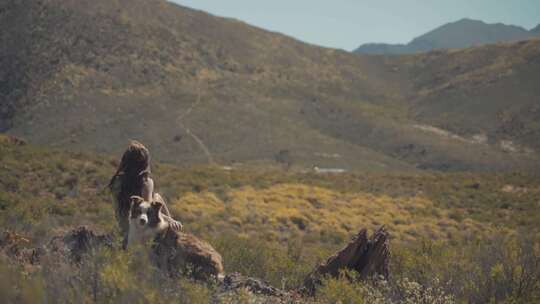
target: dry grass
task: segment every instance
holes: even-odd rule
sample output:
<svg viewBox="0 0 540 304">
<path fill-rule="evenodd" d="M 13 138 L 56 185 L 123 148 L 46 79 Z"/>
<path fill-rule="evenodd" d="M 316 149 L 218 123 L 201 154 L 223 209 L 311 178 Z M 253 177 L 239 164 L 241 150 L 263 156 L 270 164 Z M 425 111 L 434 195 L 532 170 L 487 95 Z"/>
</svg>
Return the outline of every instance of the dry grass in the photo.
<svg viewBox="0 0 540 304">
<path fill-rule="evenodd" d="M 428 173 L 356 174 L 325 175 L 261 167 L 237 168 L 229 171 L 219 167 L 184 167 L 155 163 L 154 169 L 158 190 L 168 198 L 171 209 L 185 224 L 185 229 L 206 239 L 223 254 L 226 271 L 237 271 L 267 280 L 274 285 L 289 288 L 297 288 L 312 268 L 344 244 L 350 235 L 361 227 L 373 228 L 386 224 L 392 236 L 392 273 L 400 280 L 413 279 L 419 290 L 434 288 L 464 299 L 482 299 L 495 296 L 499 299 L 531 297 L 534 285 L 521 294 L 514 294 L 521 282 L 538 271 L 533 266 L 539 254 L 533 239 L 539 237 L 540 182 L 537 176 L 517 174 L 508 175 L 459 173 L 453 174 Z M 41 245 L 53 235 L 84 223 L 101 231 L 114 232 L 116 228 L 109 193 L 105 190 L 108 179 L 114 170 L 115 160 L 107 156 L 65 152 L 20 144 L 16 139 L 0 136 L 0 224 L 28 239 L 26 246 Z M 153 285 L 152 271 L 139 268 L 135 262 L 127 273 L 119 252 L 111 252 L 101 263 L 99 296 L 117 299 L 138 295 L 140 291 L 125 287 L 135 282 L 149 280 L 146 292 L 149 299 L 162 292 L 168 293 L 168 299 L 198 299 L 203 302 L 217 292 L 213 287 L 189 282 L 182 283 L 182 294 L 175 288 L 164 291 Z M 87 273 L 51 268 L 19 280 L 23 270 L 1 266 L 0 271 L 15 280 L 0 280 L 0 292 L 7 297 L 60 297 L 73 300 L 78 289 L 83 290 L 80 296 L 85 298 L 93 296 L 86 283 Z M 367 291 L 371 290 L 344 282 L 334 282 L 325 289 L 322 299 L 339 295 L 339 286 Z M 533 241 L 515 239 L 515 232 L 530 236 Z M 242 296 L 251 299 L 249 293 L 230 295 L 233 299 Z M 74 283 L 73 288 L 62 288 L 63 281 Z M 28 290 L 13 289 L 12 286 L 27 286 Z M 463 285 L 468 280 L 476 284 Z M 504 241 L 495 241 L 501 235 Z"/>
<path fill-rule="evenodd" d="M 354 233 L 361 227 L 376 228 L 383 224 L 390 230 L 394 239 L 400 242 L 408 242 L 416 240 L 420 237 L 427 237 L 437 240 L 448 240 L 460 236 L 472 234 L 489 233 L 490 225 L 475 220 L 457 218 L 451 211 L 440 208 L 425 196 L 403 197 L 394 197 L 364 193 L 342 193 L 321 187 L 298 184 L 279 184 L 263 189 L 258 189 L 248 186 L 230 190 L 218 196 L 211 192 L 194 193 L 190 192 L 171 202 L 172 212 L 189 223 L 205 222 L 206 228 L 218 230 L 231 227 L 241 233 L 255 235 L 263 233 L 267 238 L 284 241 L 292 235 L 320 236 L 330 233 L 343 236 L 349 236 Z"/>
</svg>

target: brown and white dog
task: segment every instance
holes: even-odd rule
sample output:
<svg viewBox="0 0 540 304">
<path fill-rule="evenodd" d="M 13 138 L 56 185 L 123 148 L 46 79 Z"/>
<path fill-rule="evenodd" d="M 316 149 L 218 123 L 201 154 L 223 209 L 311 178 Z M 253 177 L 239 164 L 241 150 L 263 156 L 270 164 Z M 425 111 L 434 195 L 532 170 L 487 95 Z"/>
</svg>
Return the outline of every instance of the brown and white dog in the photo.
<svg viewBox="0 0 540 304">
<path fill-rule="evenodd" d="M 161 211 L 163 205 L 160 201 L 150 202 L 144 201 L 143 197 L 135 196 L 131 196 L 131 201 L 128 238 L 127 246 L 133 245 L 135 243 L 144 243 L 153 240 L 159 233 L 164 231 L 169 228 L 169 224 L 165 219 Z"/>
<path fill-rule="evenodd" d="M 181 274 L 187 274 L 199 279 L 222 278 L 224 273 L 221 255 L 209 244 L 199 239 L 192 235 L 175 230 L 165 218 L 161 211 L 163 207 L 163 203 L 159 202 L 146 202 L 143 198 L 136 196 L 131 196 L 131 203 L 128 239 L 128 247 L 140 244 L 145 244 L 152 241 L 152 258 L 159 268 L 167 271 L 170 275 L 175 276 Z"/>
</svg>

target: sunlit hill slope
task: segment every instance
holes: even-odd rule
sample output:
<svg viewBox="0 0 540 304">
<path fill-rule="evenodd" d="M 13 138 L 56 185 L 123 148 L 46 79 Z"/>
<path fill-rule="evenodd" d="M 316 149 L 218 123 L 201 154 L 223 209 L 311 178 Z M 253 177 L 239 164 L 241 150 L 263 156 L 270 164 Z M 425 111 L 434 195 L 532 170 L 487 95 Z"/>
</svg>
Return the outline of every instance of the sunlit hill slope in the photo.
<svg viewBox="0 0 540 304">
<path fill-rule="evenodd" d="M 419 169 L 455 170 L 535 170 L 538 165 L 538 130 L 535 104 L 538 88 L 533 84 L 538 75 L 539 41 L 508 45 L 499 45 L 454 52 L 439 52 L 407 57 L 364 56 L 305 44 L 283 35 L 262 30 L 235 20 L 220 18 L 160 0 L 78 1 L 59 0 L 21 1 L 8 0 L 1 3 L 0 84 L 0 129 L 35 143 L 78 150 L 119 153 L 129 138 L 139 139 L 149 146 L 158 159 L 183 163 L 284 162 L 303 167 L 330 167 L 347 169 L 409 171 Z"/>
</svg>

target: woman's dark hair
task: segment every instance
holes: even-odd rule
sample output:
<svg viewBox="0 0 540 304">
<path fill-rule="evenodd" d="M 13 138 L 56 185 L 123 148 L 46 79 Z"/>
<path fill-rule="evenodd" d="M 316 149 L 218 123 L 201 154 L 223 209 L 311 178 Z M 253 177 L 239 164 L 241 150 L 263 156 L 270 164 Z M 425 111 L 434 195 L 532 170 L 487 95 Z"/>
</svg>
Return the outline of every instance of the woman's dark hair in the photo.
<svg viewBox="0 0 540 304">
<path fill-rule="evenodd" d="M 110 180 L 109 187 L 112 190 L 117 179 L 120 179 L 120 191 L 115 193 L 113 190 L 118 205 L 117 207 L 120 215 L 124 216 L 128 216 L 130 205 L 130 197 L 135 195 L 142 196 L 143 180 L 144 176 L 150 173 L 150 155 L 148 149 L 142 144 L 136 141 L 132 141 L 127 149 L 124 153 L 116 172 Z"/>
</svg>

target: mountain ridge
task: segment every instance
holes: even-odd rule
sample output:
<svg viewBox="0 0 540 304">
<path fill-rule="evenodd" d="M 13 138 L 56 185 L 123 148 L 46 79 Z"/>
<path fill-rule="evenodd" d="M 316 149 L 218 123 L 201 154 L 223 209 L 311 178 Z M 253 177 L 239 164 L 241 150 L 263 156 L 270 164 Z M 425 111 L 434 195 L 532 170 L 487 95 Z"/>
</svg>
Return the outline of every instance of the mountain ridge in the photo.
<svg viewBox="0 0 540 304">
<path fill-rule="evenodd" d="M 437 49 L 443 49 L 464 48 L 501 42 L 511 42 L 539 37 L 534 29 L 529 31 L 522 27 L 497 23 L 489 24 L 482 21 L 466 18 L 454 22 L 448 23 L 413 39 L 407 44 L 368 43 L 361 46 L 354 51 L 355 53 L 366 54 L 409 54 L 425 52 Z"/>
</svg>

